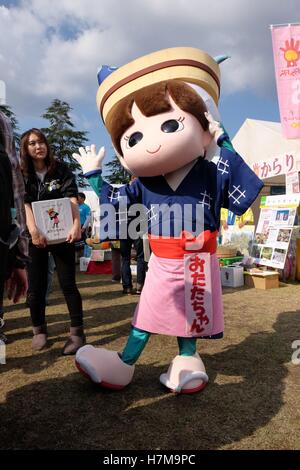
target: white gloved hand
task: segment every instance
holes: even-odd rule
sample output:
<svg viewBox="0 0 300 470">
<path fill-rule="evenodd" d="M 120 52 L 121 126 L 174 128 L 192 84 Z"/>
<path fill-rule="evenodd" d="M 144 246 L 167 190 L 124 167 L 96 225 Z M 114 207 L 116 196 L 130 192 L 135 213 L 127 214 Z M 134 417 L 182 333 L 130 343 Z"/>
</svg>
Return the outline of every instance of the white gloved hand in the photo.
<svg viewBox="0 0 300 470">
<path fill-rule="evenodd" d="M 220 122 L 217 121 L 213 119 L 213 117 L 210 112 L 204 112 L 205 116 L 209 123 L 209 131 L 217 144 L 217 142 L 220 136 L 224 134 L 224 131 L 220 123 Z"/>
<path fill-rule="evenodd" d="M 96 151 L 96 147 L 93 143 L 91 146 L 81 147 L 79 149 L 79 154 L 73 152 L 73 158 L 77 160 L 80 165 L 81 165 L 83 174 L 93 171 L 98 170 L 102 168 L 102 162 L 104 158 L 105 154 L 105 148 L 101 147 L 97 155 Z"/>
</svg>

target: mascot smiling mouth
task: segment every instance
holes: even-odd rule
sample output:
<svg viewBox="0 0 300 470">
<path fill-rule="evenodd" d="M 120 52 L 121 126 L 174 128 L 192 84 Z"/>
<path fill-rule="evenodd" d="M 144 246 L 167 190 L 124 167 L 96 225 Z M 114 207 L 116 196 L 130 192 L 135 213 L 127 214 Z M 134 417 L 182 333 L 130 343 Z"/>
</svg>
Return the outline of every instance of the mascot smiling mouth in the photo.
<svg viewBox="0 0 300 470">
<path fill-rule="evenodd" d="M 147 149 L 146 148 L 147 153 L 153 154 L 157 153 L 161 148 L 161 145 L 159 145 L 159 146 L 155 151 L 151 151 Z"/>
</svg>

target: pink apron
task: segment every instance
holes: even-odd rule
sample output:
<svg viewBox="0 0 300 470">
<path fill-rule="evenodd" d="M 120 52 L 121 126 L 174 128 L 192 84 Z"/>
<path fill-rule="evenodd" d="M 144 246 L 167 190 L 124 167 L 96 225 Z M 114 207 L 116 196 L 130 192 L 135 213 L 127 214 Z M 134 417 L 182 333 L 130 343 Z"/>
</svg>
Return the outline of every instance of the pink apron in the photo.
<svg viewBox="0 0 300 470">
<path fill-rule="evenodd" d="M 139 303 L 136 308 L 132 324 L 136 327 L 147 332 L 184 337 L 196 337 L 207 336 L 196 331 L 188 332 L 187 327 L 187 318 L 185 304 L 185 288 L 184 259 L 178 259 L 162 258 L 157 256 L 152 253 L 149 263 L 149 267 Z M 211 303 L 211 314 L 212 322 L 210 335 L 216 335 L 223 332 L 224 327 L 221 284 L 219 263 L 216 254 L 210 255 L 211 286 L 212 290 Z"/>
</svg>

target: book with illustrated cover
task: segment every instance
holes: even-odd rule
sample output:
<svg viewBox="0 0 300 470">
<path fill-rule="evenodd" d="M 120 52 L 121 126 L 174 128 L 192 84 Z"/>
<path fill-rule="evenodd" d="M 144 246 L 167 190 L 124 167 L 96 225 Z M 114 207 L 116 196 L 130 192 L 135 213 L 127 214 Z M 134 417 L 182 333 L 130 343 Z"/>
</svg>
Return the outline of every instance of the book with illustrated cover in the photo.
<svg viewBox="0 0 300 470">
<path fill-rule="evenodd" d="M 47 239 L 47 243 L 50 244 L 60 243 L 66 241 L 66 238 L 73 225 L 73 219 L 72 215 L 71 202 L 69 198 L 61 198 L 57 199 L 32 202 L 32 209 L 36 224 L 38 229 L 44 234 Z"/>
</svg>

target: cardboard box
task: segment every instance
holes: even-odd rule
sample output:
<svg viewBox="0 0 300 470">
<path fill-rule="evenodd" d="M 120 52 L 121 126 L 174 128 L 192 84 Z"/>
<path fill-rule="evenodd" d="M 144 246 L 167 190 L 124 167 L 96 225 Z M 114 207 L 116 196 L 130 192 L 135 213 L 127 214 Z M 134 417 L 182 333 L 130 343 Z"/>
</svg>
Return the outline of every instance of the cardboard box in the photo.
<svg viewBox="0 0 300 470">
<path fill-rule="evenodd" d="M 244 285 L 244 271 L 243 267 L 239 266 L 226 266 L 220 268 L 221 272 L 221 282 L 222 286 L 231 287 L 240 287 Z"/>
<path fill-rule="evenodd" d="M 273 272 L 275 273 L 269 272 L 255 273 L 245 272 L 245 285 L 259 289 L 265 289 L 263 290 L 274 288 L 278 288 L 279 286 L 279 273 Z"/>
<path fill-rule="evenodd" d="M 38 228 L 44 235 L 47 239 L 47 244 L 53 244 L 65 242 L 68 234 L 71 229 L 73 224 L 73 220 L 71 206 L 71 202 L 69 198 L 58 198 L 60 199 L 55 199 L 43 201 L 37 201 L 32 203 L 32 209 L 35 221 Z"/>
<path fill-rule="evenodd" d="M 90 261 L 90 258 L 86 257 L 80 257 L 79 261 L 80 263 L 79 265 L 80 271 L 85 272 L 87 271 L 88 265 Z"/>
</svg>

